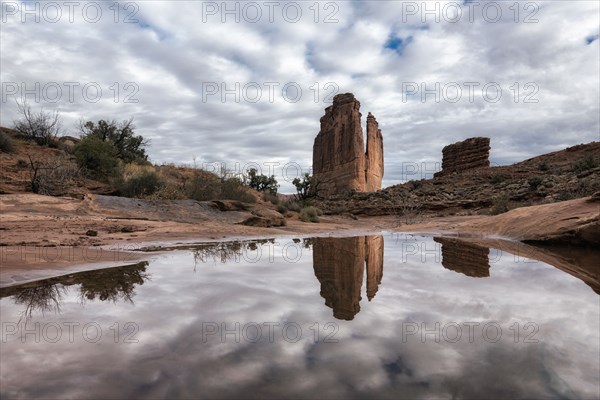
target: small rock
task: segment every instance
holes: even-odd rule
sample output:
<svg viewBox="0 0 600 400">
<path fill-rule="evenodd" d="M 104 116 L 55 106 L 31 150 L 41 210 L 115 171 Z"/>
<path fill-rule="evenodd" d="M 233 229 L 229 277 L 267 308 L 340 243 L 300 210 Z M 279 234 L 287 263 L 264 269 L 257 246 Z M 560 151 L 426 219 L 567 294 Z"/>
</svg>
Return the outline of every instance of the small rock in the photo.
<svg viewBox="0 0 600 400">
<path fill-rule="evenodd" d="M 94 236 L 94 237 L 98 235 L 98 232 L 94 230 L 87 230 L 85 234 L 87 235 L 85 236 Z"/>
</svg>

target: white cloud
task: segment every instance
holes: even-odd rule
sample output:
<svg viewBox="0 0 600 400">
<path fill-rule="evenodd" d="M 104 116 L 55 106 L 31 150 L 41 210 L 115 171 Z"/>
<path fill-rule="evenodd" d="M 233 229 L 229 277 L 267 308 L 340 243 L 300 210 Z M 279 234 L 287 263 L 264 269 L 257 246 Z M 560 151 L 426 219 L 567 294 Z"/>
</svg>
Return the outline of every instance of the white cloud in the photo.
<svg viewBox="0 0 600 400">
<path fill-rule="evenodd" d="M 588 43 L 585 39 L 599 34 L 599 3 L 586 1 L 540 1 L 527 8 L 521 2 L 516 23 L 514 3 L 500 2 L 503 17 L 496 23 L 488 22 L 495 10 L 487 2 L 477 6 L 460 4 L 463 14 L 457 23 L 448 22 L 456 2 L 439 2 L 438 14 L 423 15 L 422 2 L 320 2 L 317 17 L 313 3 L 282 2 L 273 11 L 273 22 L 269 22 L 269 10 L 258 1 L 263 15 L 258 23 L 234 22 L 234 15 L 206 14 L 206 9 L 223 3 L 141 1 L 132 3 L 140 9 L 132 17 L 140 23 L 122 23 L 135 8 L 119 9 L 120 23 L 114 23 L 115 3 L 103 3 L 102 19 L 95 23 L 87 22 L 80 13 L 84 3 L 74 12 L 74 23 L 69 23 L 66 6 L 59 23 L 35 22 L 30 14 L 21 22 L 24 3 L 3 1 L 2 10 L 0 77 L 3 83 L 1 125 L 10 126 L 15 116 L 14 98 L 6 84 L 25 85 L 78 82 L 74 100 L 70 102 L 65 88 L 59 102 L 49 103 L 44 95 L 36 106 L 61 109 L 68 128 L 78 119 L 136 119 L 139 133 L 152 139 L 151 158 L 156 162 L 190 162 L 195 154 L 205 162 L 291 161 L 310 167 L 313 141 L 330 92 L 324 85 L 331 81 L 343 92 L 353 92 L 362 104 L 363 115 L 370 111 L 377 117 L 384 136 L 386 164 L 386 186 L 398 182 L 401 162 L 440 161 L 442 146 L 477 134 L 492 137 L 492 162 L 511 163 L 544 152 L 599 139 L 599 40 Z M 430 94 L 423 103 L 419 95 L 405 99 L 402 94 L 406 82 L 424 83 L 427 88 L 457 82 L 463 89 L 463 97 L 456 104 L 442 99 L 438 104 Z M 262 99 L 255 103 L 228 94 L 223 103 L 219 92 L 203 101 L 203 84 L 207 82 L 224 83 L 228 89 L 254 82 L 262 89 Z M 494 81 L 502 87 L 502 98 L 497 103 L 485 102 L 480 88 Z M 94 103 L 84 100 L 80 88 L 93 81 L 102 88 L 102 99 Z M 303 91 L 299 102 L 291 103 L 282 96 L 282 86 L 295 81 Z M 403 40 L 402 52 L 384 48 L 390 36 Z M 473 102 L 468 101 L 465 82 L 478 82 Z M 296 3 L 302 7 L 302 16 L 292 24 Z M 273 100 L 269 101 L 269 82 L 276 82 Z M 514 102 L 515 82 L 519 83 L 519 103 Z M 139 103 L 123 103 L 128 93 Z M 527 94 L 538 103 L 522 103 Z M 248 3 L 237 3 L 241 14 Z M 474 10 L 472 23 L 469 19 L 469 6 Z M 138 92 L 124 85 L 134 82 Z M 339 22 L 324 23 L 326 16 Z M 528 17 L 537 23 L 523 22 Z M 249 8 L 246 17 L 254 17 Z"/>
</svg>

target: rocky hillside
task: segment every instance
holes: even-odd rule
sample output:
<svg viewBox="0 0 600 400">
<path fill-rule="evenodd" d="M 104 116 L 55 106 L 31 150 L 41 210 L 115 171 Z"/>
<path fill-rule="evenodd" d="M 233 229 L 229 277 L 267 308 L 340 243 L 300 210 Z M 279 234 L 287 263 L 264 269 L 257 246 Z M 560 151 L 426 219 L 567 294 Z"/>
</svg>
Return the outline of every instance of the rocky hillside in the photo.
<svg viewBox="0 0 600 400">
<path fill-rule="evenodd" d="M 404 223 L 412 223 L 422 215 L 444 215 L 499 214 L 513 208 L 531 205 L 550 203 L 588 196 L 600 190 L 600 142 L 593 142 L 567 148 L 567 149 L 539 156 L 508 166 L 479 168 L 462 172 L 442 175 L 429 180 L 411 181 L 372 193 L 353 193 L 347 196 L 334 196 L 317 200 L 318 206 L 329 213 L 349 213 L 357 215 L 381 215 L 394 214 L 402 218 Z"/>
</svg>

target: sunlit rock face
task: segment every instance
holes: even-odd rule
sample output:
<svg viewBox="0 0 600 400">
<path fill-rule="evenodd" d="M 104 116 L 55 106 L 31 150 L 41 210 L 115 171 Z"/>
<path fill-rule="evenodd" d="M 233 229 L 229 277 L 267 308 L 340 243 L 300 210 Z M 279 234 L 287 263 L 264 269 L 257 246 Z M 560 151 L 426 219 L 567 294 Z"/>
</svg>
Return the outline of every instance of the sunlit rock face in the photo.
<svg viewBox="0 0 600 400">
<path fill-rule="evenodd" d="M 372 236 L 368 237 L 360 236 L 361 237 L 338 238 L 315 238 L 313 244 L 313 263 L 315 274 L 321 285 L 320 293 L 328 307 L 332 308 L 334 317 L 343 320 L 352 320 L 360 310 L 361 292 L 366 262 L 367 286 L 367 296 L 370 301 L 375 296 L 383 275 L 383 260 L 384 248 L 382 236 Z"/>
<path fill-rule="evenodd" d="M 442 258 L 442 265 L 447 269 L 472 277 L 490 277 L 489 254 L 489 248 L 450 238 L 434 238 L 434 241 L 441 244 Z"/>
<path fill-rule="evenodd" d="M 434 175 L 437 177 L 483 167 L 489 167 L 490 138 L 485 137 L 474 137 L 446 146 L 442 150 L 443 159 L 442 160 L 442 170 Z"/>
<path fill-rule="evenodd" d="M 332 106 L 325 109 L 325 114 L 320 120 L 321 126 L 320 131 L 315 140 L 313 150 L 313 174 L 318 184 L 316 190 L 319 195 L 327 196 L 354 191 L 360 192 L 380 190 L 383 173 L 383 145 L 382 136 L 375 117 L 370 114 L 367 120 L 367 148 L 366 153 L 361 123 L 360 102 L 356 100 L 352 93 L 335 95 Z"/>
</svg>

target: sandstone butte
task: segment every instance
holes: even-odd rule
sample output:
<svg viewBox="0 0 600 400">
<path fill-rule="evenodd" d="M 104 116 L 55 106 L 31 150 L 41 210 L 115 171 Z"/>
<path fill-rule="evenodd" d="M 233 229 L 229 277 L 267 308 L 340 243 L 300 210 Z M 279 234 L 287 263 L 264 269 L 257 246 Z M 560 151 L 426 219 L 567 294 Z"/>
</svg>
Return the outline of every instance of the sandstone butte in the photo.
<svg viewBox="0 0 600 400">
<path fill-rule="evenodd" d="M 490 143 L 490 139 L 486 137 L 473 137 L 466 140 L 445 146 L 442 150 L 442 170 L 433 175 L 436 177 L 457 173 L 472 169 L 490 166 L 489 159 Z"/>
<path fill-rule="evenodd" d="M 336 95 L 333 100 L 333 104 L 325 109 L 325 114 L 320 120 L 320 131 L 314 141 L 313 154 L 313 175 L 316 181 L 316 193 L 321 196 L 328 196 L 352 192 L 371 192 L 380 190 L 384 171 L 382 134 L 375 117 L 369 112 L 367 119 L 367 136 L 366 151 L 361 123 L 360 102 L 350 93 Z"/>
</svg>

